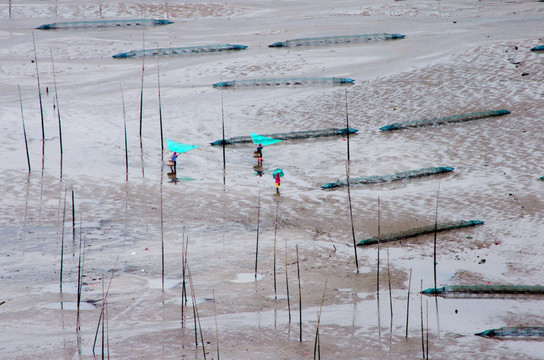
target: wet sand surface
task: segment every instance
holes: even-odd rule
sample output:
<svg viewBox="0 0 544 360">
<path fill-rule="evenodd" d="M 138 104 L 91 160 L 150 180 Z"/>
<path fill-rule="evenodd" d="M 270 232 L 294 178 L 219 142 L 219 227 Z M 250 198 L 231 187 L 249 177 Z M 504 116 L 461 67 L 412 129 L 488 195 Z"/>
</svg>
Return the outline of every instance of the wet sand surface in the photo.
<svg viewBox="0 0 544 360">
<path fill-rule="evenodd" d="M 255 175 L 252 143 L 225 148 L 226 167 L 223 171 L 223 148 L 208 145 L 222 136 L 222 119 L 226 137 L 346 127 L 346 108 L 350 126 L 359 130 L 349 138 L 351 177 L 382 175 L 434 166 L 453 166 L 453 173 L 412 180 L 350 187 L 356 240 L 409 229 L 441 222 L 476 219 L 486 222 L 481 226 L 437 234 L 437 286 L 463 284 L 543 284 L 541 167 L 543 132 L 540 107 L 544 102 L 544 54 L 529 50 L 544 42 L 544 3 L 529 1 L 365 1 L 301 1 L 124 3 L 22 2 L 0 8 L 0 123 L 1 129 L 0 222 L 0 352 L 5 359 L 90 359 L 105 292 L 112 281 L 107 298 L 107 333 L 99 332 L 94 353 L 120 359 L 175 358 L 204 359 L 200 333 L 196 347 L 192 299 L 181 315 L 182 241 L 188 238 L 188 259 L 207 358 L 235 359 L 303 359 L 313 357 L 317 320 L 322 358 L 409 359 L 422 357 L 421 312 L 431 358 L 450 359 L 483 358 L 541 358 L 542 342 L 527 339 L 499 341 L 477 337 L 473 333 L 504 326 L 543 326 L 542 297 L 474 299 L 420 297 L 419 290 L 433 286 L 433 234 L 380 246 L 380 291 L 377 297 L 377 246 L 358 247 L 359 274 L 356 270 L 347 188 L 323 191 L 320 185 L 346 178 L 347 138 L 339 136 L 283 142 L 264 147 L 264 176 Z M 218 81 L 292 77 L 344 77 L 356 80 L 353 85 L 217 89 L 211 86 Z M 112 59 L 113 54 L 142 48 L 225 44 L 248 45 L 246 50 L 229 53 L 123 59 Z M 132 18 L 168 18 L 175 23 L 157 27 L 52 30 L 43 32 L 34 28 L 52 22 Z M 402 40 L 289 48 L 268 48 L 274 42 L 307 37 L 380 33 L 406 34 Z M 381 125 L 499 109 L 512 111 L 509 115 L 468 122 L 380 133 Z M 161 153 L 160 106 L 165 138 L 199 147 L 178 157 L 177 183 L 172 182 L 166 162 L 170 152 Z M 80 242 L 84 250 L 79 342 L 76 333 L 77 289 Z M 302 339 L 300 343 L 296 246 L 298 246 L 302 294 Z M 33 36 L 35 40 L 43 107 L 45 143 L 42 136 Z M 28 174 L 18 86 L 20 86 L 32 171 Z M 277 167 L 285 172 L 278 197 L 271 174 Z M 62 124 L 63 155 L 61 164 L 55 81 Z M 123 101 L 127 126 L 129 169 L 126 180 Z M 142 142 L 139 136 L 142 65 L 144 69 Z M 254 277 L 257 225 L 259 229 L 258 278 Z M 61 243 L 64 239 L 63 286 L 60 292 Z M 409 285 L 409 331 L 406 339 L 407 294 Z M 72 228 L 72 190 L 75 204 L 75 233 Z"/>
</svg>

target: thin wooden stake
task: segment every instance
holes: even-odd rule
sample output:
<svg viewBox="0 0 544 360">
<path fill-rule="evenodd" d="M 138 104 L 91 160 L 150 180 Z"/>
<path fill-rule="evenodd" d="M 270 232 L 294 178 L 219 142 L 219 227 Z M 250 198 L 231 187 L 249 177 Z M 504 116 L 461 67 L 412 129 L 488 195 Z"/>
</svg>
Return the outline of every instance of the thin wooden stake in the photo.
<svg viewBox="0 0 544 360">
<path fill-rule="evenodd" d="M 67 184 L 65 187 L 64 198 L 64 202 L 63 217 L 62 221 L 61 242 L 61 249 L 60 270 L 60 279 L 59 277 L 60 293 L 62 294 L 63 273 L 64 251 L 64 241 L 66 213 L 66 204 L 67 188 Z"/>
<path fill-rule="evenodd" d="M 109 331 L 109 304 L 107 301 L 105 304 L 106 311 L 105 309 L 105 313 L 106 333 L 106 339 L 107 355 L 107 359 L 109 360 L 110 358 L 110 350 Z"/>
<path fill-rule="evenodd" d="M 187 302 L 187 283 L 186 279 L 187 273 L 186 269 L 187 269 L 188 246 L 189 239 L 187 235 L 187 238 L 182 240 L 182 296 L 181 301 L 182 305 L 181 307 L 182 325 L 182 329 L 184 326 L 184 307 Z M 184 229 L 185 232 L 185 226 Z"/>
<path fill-rule="evenodd" d="M 163 205 L 163 177 L 164 167 L 161 166 L 160 187 L 160 218 L 161 240 L 161 276 L 162 292 L 164 292 L 165 270 L 165 262 L 164 239 L 164 228 Z"/>
<path fill-rule="evenodd" d="M 82 283 L 83 274 L 83 270 L 84 254 L 85 248 L 84 241 L 81 237 L 81 231 L 80 233 L 79 251 L 78 268 L 78 283 L 77 304 L 76 327 L 76 332 L 79 339 L 80 323 L 80 307 L 82 291 L 83 281 Z"/>
<path fill-rule="evenodd" d="M 349 178 L 350 174 L 349 167 L 349 155 L 348 156 L 348 161 L 346 164 L 347 189 L 348 193 L 348 198 L 350 215 L 351 227 L 352 237 L 353 241 L 354 253 L 356 268 L 357 273 L 359 273 L 358 258 L 357 249 L 357 245 L 355 235 L 353 216 L 352 203 L 351 198 L 350 183 Z M 348 154 L 349 154 L 349 150 L 348 149 Z"/>
<path fill-rule="evenodd" d="M 426 359 L 430 358 L 429 357 L 429 323 L 428 325 L 429 320 L 428 303 L 428 299 L 426 299 Z"/>
<path fill-rule="evenodd" d="M 75 203 L 74 194 L 74 190 L 72 190 L 72 225 L 73 243 L 75 244 L 76 231 L 75 220 Z"/>
<path fill-rule="evenodd" d="M 213 303 L 214 307 L 214 317 L 215 321 L 216 337 L 216 346 L 217 360 L 220 360 L 219 341 L 218 329 L 217 320 L 216 302 L 215 297 L 214 290 L 212 290 Z"/>
<path fill-rule="evenodd" d="M 42 137 L 42 141 L 46 141 L 45 140 L 44 119 L 42 99 L 40 82 L 39 78 L 38 63 L 35 41 L 34 32 L 32 32 L 33 43 L 34 49 L 36 72 L 37 78 L 37 82 L 39 93 L 38 92 L 39 97 L 40 111 L 41 117 Z"/>
<path fill-rule="evenodd" d="M 60 156 L 60 177 L 62 180 L 63 158 L 63 148 L 62 133 L 62 129 L 60 111 L 56 81 L 54 65 L 53 58 L 52 49 L 50 48 L 51 57 L 52 71 L 54 83 L 55 99 L 57 114 L 58 120 L 59 134 Z"/>
<path fill-rule="evenodd" d="M 433 266 L 434 284 L 434 288 L 437 288 L 437 235 L 438 219 L 438 209 L 439 199 L 440 185 L 441 183 L 439 179 L 436 198 L 435 221 L 434 237 L 433 254 Z M 434 294 L 435 299 L 436 311 L 437 327 L 438 337 L 440 337 L 440 326 L 439 322 L 438 301 L 438 295 L 436 290 Z M 428 352 L 428 347 L 426 351 Z"/>
<path fill-rule="evenodd" d="M 143 91 L 144 81 L 145 59 L 145 32 L 142 33 L 143 38 L 142 67 L 141 85 L 140 108 L 140 114 L 139 118 L 140 122 L 139 134 L 140 138 L 140 145 L 142 148 L 142 136 L 143 114 Z"/>
<path fill-rule="evenodd" d="M 298 243 L 296 246 L 297 266 L 298 285 L 299 297 L 299 332 L 300 334 L 299 341 L 302 342 L 302 309 L 301 288 L 301 284 L 300 271 L 299 260 Z"/>
<path fill-rule="evenodd" d="M 276 204 L 277 204 L 276 208 L 275 225 L 274 235 L 273 264 L 273 269 L 274 287 L 275 299 L 277 299 L 277 291 L 276 270 L 276 250 L 277 236 L 278 218 L 279 204 L 279 200 L 277 200 Z"/>
<path fill-rule="evenodd" d="M 420 301 L 420 305 L 421 321 L 420 319 L 421 325 L 421 336 L 422 354 L 422 358 L 425 359 L 425 350 L 424 335 L 423 316 L 423 304 L 422 297 L 423 285 L 423 281 L 421 278 L 421 282 Z"/>
<path fill-rule="evenodd" d="M 316 333 L 314 345 L 314 360 L 319 359 L 320 359 L 320 349 L 319 332 L 320 320 L 322 312 L 322 310 L 328 279 L 327 277 L 326 279 L 324 289 L 321 301 L 320 308 L 318 315 L 316 330 Z"/>
<path fill-rule="evenodd" d="M 437 287 L 437 251 L 436 253 L 437 247 L 437 242 L 438 212 L 438 205 L 440 186 L 440 182 L 439 180 L 436 198 L 435 220 L 434 236 L 433 257 L 433 265 L 434 285 L 435 290 Z M 435 297 L 437 295 L 436 291 L 435 293 Z"/>
<path fill-rule="evenodd" d="M 225 127 L 224 116 L 223 95 L 223 91 L 221 88 L 220 92 L 221 96 L 221 109 L 222 129 L 222 145 L 223 165 L 223 183 L 225 186 L 226 182 L 226 152 L 225 145 L 226 147 L 225 140 Z"/>
<path fill-rule="evenodd" d="M 160 132 L 161 136 L 161 151 L 164 151 L 164 147 L 163 128 L 162 107 L 161 102 L 160 81 L 159 66 L 159 62 L 160 56 L 157 56 L 157 75 L 158 91 L 159 111 Z M 158 48 L 158 43 L 157 46 Z"/>
<path fill-rule="evenodd" d="M 390 306 L 390 332 L 392 335 L 393 317 L 393 311 L 392 296 L 391 279 L 390 268 L 390 264 L 389 247 L 387 247 L 387 261 L 388 281 L 389 294 Z"/>
<path fill-rule="evenodd" d="M 203 337 L 202 327 L 201 327 L 199 315 L 196 302 L 196 296 L 194 288 L 194 285 L 191 272 L 188 264 L 187 263 L 188 274 L 190 286 L 192 294 L 193 303 L 193 307 L 195 319 L 195 336 L 197 336 L 196 328 L 197 326 L 197 320 L 198 322 L 198 326 L 200 334 L 203 353 L 204 359 L 206 359 L 205 343 Z M 198 347 L 198 342 L 197 345 Z"/>
<path fill-rule="evenodd" d="M 345 91 L 345 99 L 346 125 L 346 129 L 347 149 L 347 157 L 348 163 L 350 160 L 350 137 L 349 126 L 348 107 L 348 93 L 346 88 Z M 348 180 L 348 185 L 349 183 L 349 178 Z"/>
<path fill-rule="evenodd" d="M 378 231 L 377 254 L 377 291 L 376 295 L 377 299 L 378 325 L 378 334 L 380 339 L 381 337 L 381 327 L 380 306 L 380 278 L 379 274 L 380 268 L 380 248 L 381 226 L 381 214 L 380 203 L 380 199 L 378 196 Z"/>
<path fill-rule="evenodd" d="M 288 310 L 289 326 L 291 323 L 291 315 L 290 296 L 289 290 L 288 271 L 288 265 L 287 238 L 285 238 L 285 267 L 286 287 L 286 292 L 288 308 Z"/>
<path fill-rule="evenodd" d="M 107 297 L 108 297 L 111 286 L 112 281 L 114 277 L 115 272 L 116 272 L 119 259 L 119 255 L 116 260 L 115 265 L 105 294 L 103 288 L 103 296 L 102 300 L 101 309 L 96 330 L 92 350 L 94 356 L 95 352 L 95 348 L 99 330 L 102 323 L 102 353 L 104 356 L 104 319 L 107 301 Z M 102 279 L 103 282 L 104 275 Z"/>
<path fill-rule="evenodd" d="M 259 190 L 258 196 L 258 200 L 257 227 L 256 245 L 255 262 L 255 281 L 257 281 L 258 267 L 258 260 L 259 240 L 260 220 L 260 192 Z"/>
<path fill-rule="evenodd" d="M 380 199 L 378 196 L 378 231 L 377 252 L 377 292 L 379 297 L 380 286 L 379 285 L 380 281 L 379 280 L 380 260 L 380 247 L 381 227 L 381 214 L 380 203 Z"/>
<path fill-rule="evenodd" d="M 128 181 L 128 171 L 129 167 L 128 152 L 127 130 L 126 121 L 126 116 L 125 105 L 122 86 L 121 81 L 120 83 L 120 87 L 122 100 L 123 116 L 124 133 L 125 151 L 126 174 L 126 181 Z"/>
<path fill-rule="evenodd" d="M 23 128 L 23 132 L 25 143 L 26 153 L 27 157 L 28 171 L 30 174 L 31 170 L 30 158 L 29 154 L 28 143 L 26 129 L 24 119 L 23 107 L 21 94 L 20 85 L 18 85 L 19 95 L 20 104 L 22 121 Z"/>
<path fill-rule="evenodd" d="M 101 328 L 102 332 L 101 337 L 101 350 L 102 360 L 104 360 L 105 356 L 105 321 L 102 321 Z M 104 289 L 104 275 L 102 275 L 102 294 L 103 298 L 105 298 Z M 101 311 L 104 311 L 105 304 L 103 304 L 103 310 Z"/>
<path fill-rule="evenodd" d="M 411 284 L 412 272 L 412 268 L 410 268 L 409 283 L 407 298 L 407 306 L 406 325 L 406 332 L 405 337 L 408 338 L 408 331 L 409 317 L 409 313 L 410 295 Z"/>
</svg>

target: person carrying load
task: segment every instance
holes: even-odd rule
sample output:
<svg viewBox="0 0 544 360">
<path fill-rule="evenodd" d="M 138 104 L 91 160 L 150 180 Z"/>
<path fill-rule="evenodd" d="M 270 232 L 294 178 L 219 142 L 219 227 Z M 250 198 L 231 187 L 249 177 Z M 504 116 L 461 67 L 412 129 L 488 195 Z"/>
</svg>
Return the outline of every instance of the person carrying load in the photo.
<svg viewBox="0 0 544 360">
<path fill-rule="evenodd" d="M 262 151 L 263 147 L 261 143 L 259 143 L 257 147 L 255 153 L 254 151 L 254 156 L 255 158 L 256 156 L 258 165 L 262 165 L 263 159 Z"/>
</svg>

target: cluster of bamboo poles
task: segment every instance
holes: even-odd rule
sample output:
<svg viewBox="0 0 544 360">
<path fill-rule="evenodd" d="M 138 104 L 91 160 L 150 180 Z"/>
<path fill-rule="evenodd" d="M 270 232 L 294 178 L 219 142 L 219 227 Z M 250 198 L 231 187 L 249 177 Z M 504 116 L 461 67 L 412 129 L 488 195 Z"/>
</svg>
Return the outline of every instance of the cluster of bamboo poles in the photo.
<svg viewBox="0 0 544 360">
<path fill-rule="evenodd" d="M 185 326 L 186 307 L 188 302 L 188 287 L 191 293 L 195 334 L 195 347 L 199 345 L 199 331 L 204 358 L 206 358 L 205 344 L 198 309 L 193 282 L 187 256 L 188 238 L 184 235 L 182 241 L 182 261 L 181 326 Z M 346 169 L 349 212 L 356 270 L 359 274 L 359 262 L 357 252 L 353 214 L 351 191 L 349 184 L 350 168 L 350 137 L 347 131 Z M 79 345 L 80 337 L 80 306 L 82 293 L 85 250 L 85 240 L 80 233 L 78 268 L 78 285 L 76 331 Z M 93 346 L 93 353 L 98 337 L 99 330 L 102 329 L 102 352 L 105 348 L 105 341 L 104 334 L 107 327 L 107 299 L 114 273 L 112 277 L 103 298 Z M 58 120 L 60 157 L 60 171 L 62 180 L 63 145 L 62 138 L 62 126 L 52 50 L 51 52 L 55 96 L 54 103 Z M 45 141 L 45 130 L 42 97 L 35 40 L 33 35 L 33 41 L 40 108 L 42 135 L 42 166 L 43 168 Z M 277 241 L 279 202 L 278 197 L 275 214 L 273 274 L 274 272 L 274 296 L 277 301 Z M 143 158 L 142 130 L 143 126 L 143 99 L 145 60 L 145 55 L 142 60 L 139 125 L 140 146 Z M 126 173 L 126 180 L 128 181 L 129 162 L 128 151 L 126 114 L 122 84 L 120 84 L 123 112 L 123 119 Z M 315 335 L 314 358 L 320 358 L 320 344 L 319 329 L 327 285 L 326 279 L 320 307 Z M 300 335 L 299 340 L 303 341 L 302 300 L 298 244 L 296 247 L 299 302 L 299 315 Z M 67 189 L 65 189 L 64 199 L 63 226 L 61 239 L 60 288 L 62 294 L 64 256 L 64 225 L 66 218 L 66 203 Z M 255 257 L 255 278 L 257 281 L 259 250 L 260 212 L 260 192 L 259 194 L 257 216 L 257 233 Z M 285 274 L 289 323 L 291 323 L 291 310 L 288 275 L 288 252 L 286 239 L 285 248 Z M 31 167 L 27 136 L 20 87 L 19 96 L 28 168 L 31 173 Z M 223 181 L 225 185 L 225 170 L 226 166 L 225 151 L 225 125 L 223 107 L 223 95 L 221 91 L 221 108 L 223 143 Z M 161 180 L 161 230 L 162 252 L 162 286 L 163 292 L 165 275 L 162 200 L 162 178 Z M 160 95 L 160 83 L 159 66 L 157 62 L 157 80 L 159 91 L 159 118 L 161 138 L 161 150 L 164 150 L 163 142 L 163 122 Z M 387 263 L 391 320 L 392 328 L 393 316 L 391 277 L 389 263 L 389 249 L 387 249 L 388 257 Z M 377 255 L 377 300 L 379 309 L 380 279 L 380 244 L 378 240 Z M 76 241 L 75 210 L 75 195 L 72 189 L 72 232 L 74 245 Z M 428 329 L 427 332 L 427 347 L 423 340 L 423 303 L 421 303 L 421 325 L 423 358 L 428 357 Z M 436 255 L 437 239 L 435 230 L 433 254 L 433 263 L 434 285 L 437 286 L 436 265 Z M 406 324 L 406 337 L 408 337 L 409 303 L 412 271 L 410 269 L 410 280 L 408 290 Z M 347 88 L 345 94 L 346 129 L 349 129 L 348 103 Z M 380 201 L 378 197 L 378 238 L 380 235 Z M 437 223 L 439 186 L 436 201 L 435 228 Z M 217 341 L 217 358 L 219 358 L 219 341 Z M 145 50 L 145 35 L 142 36 Z M 215 293 L 214 295 L 214 313 L 215 311 Z"/>
<path fill-rule="evenodd" d="M 52 71 L 54 90 L 54 108 L 58 122 L 60 157 L 60 178 L 62 181 L 63 173 L 63 157 L 64 151 L 63 144 L 62 125 L 60 108 L 52 49 L 50 47 L 50 52 Z M 33 61 L 35 65 L 38 91 L 38 96 L 40 111 L 42 142 L 42 170 L 43 172 L 45 157 L 45 140 L 46 142 L 44 111 L 42 97 L 42 87 L 40 81 L 40 76 L 34 33 L 32 33 L 34 56 Z M 142 63 L 140 96 L 139 119 L 139 138 L 142 167 L 142 174 L 144 174 L 143 157 L 143 106 L 144 86 L 145 56 L 142 56 Z M 125 104 L 122 85 L 120 82 L 120 87 L 123 116 L 125 163 L 126 182 L 128 181 L 129 167 L 128 144 L 127 125 Z M 162 155 L 164 152 L 164 144 L 163 121 L 160 85 L 160 69 L 159 58 L 157 58 L 157 77 L 159 110 L 159 121 L 161 148 Z M 25 146 L 28 172 L 32 172 L 28 143 L 28 139 L 25 122 L 23 104 L 20 85 L 18 85 L 20 108 Z M 145 33 L 143 33 L 143 45 L 145 49 Z M 47 87 L 47 93 L 49 92 Z"/>
</svg>

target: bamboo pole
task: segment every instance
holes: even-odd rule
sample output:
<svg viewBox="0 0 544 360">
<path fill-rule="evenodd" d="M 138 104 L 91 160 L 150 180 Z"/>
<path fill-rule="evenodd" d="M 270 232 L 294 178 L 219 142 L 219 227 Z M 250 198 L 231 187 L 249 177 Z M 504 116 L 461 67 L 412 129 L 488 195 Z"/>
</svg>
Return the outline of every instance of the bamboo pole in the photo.
<svg viewBox="0 0 544 360">
<path fill-rule="evenodd" d="M 220 353 L 218 329 L 217 320 L 216 301 L 214 291 L 213 289 L 212 292 L 214 311 L 215 326 L 216 334 L 216 346 L 217 360 L 220 360 Z"/>
<path fill-rule="evenodd" d="M 409 282 L 407 298 L 407 306 L 406 325 L 406 330 L 405 337 L 408 338 L 408 332 L 409 314 L 410 295 L 411 284 L 412 272 L 412 268 L 410 268 Z"/>
<path fill-rule="evenodd" d="M 359 273 L 358 259 L 357 248 L 357 242 L 356 242 L 354 226 L 353 215 L 351 196 L 349 177 L 350 173 L 349 168 L 349 154 L 348 156 L 348 160 L 346 164 L 347 189 L 348 193 L 349 210 L 350 214 L 351 228 L 353 243 L 356 268 L 356 272 Z"/>
<path fill-rule="evenodd" d="M 61 242 L 61 249 L 60 270 L 60 275 L 59 279 L 60 293 L 62 294 L 63 273 L 64 253 L 64 241 L 66 213 L 66 204 L 67 186 L 65 186 L 64 199 L 63 219 L 62 220 Z"/>
<path fill-rule="evenodd" d="M 390 308 L 390 332 L 392 335 L 393 319 L 393 312 L 392 293 L 391 283 L 390 264 L 390 260 L 389 247 L 387 247 L 387 261 L 388 281 L 389 294 Z"/>
<path fill-rule="evenodd" d="M 189 280 L 189 282 L 191 290 L 193 302 L 193 308 L 195 319 L 195 333 L 196 339 L 195 337 L 196 346 L 198 346 L 197 339 L 197 331 L 196 333 L 197 325 L 197 321 L 198 323 L 198 327 L 201 339 L 201 341 L 203 352 L 204 359 L 206 359 L 205 342 L 204 343 L 202 328 L 200 323 L 200 319 L 197 306 L 193 280 L 189 265 L 187 263 L 187 268 Z"/>
<path fill-rule="evenodd" d="M 439 199 L 440 185 L 441 183 L 439 179 L 436 198 L 435 221 L 435 225 L 433 251 L 433 266 L 434 284 L 434 288 L 437 288 L 437 235 L 438 219 L 438 209 Z M 440 337 L 440 325 L 439 321 L 438 302 L 438 294 L 439 293 L 435 292 L 435 299 L 436 311 L 437 327 L 438 337 Z M 428 347 L 427 350 L 428 352 Z"/>
<path fill-rule="evenodd" d="M 189 286 L 191 290 L 191 297 L 193 305 L 193 313 L 195 342 L 195 348 L 198 348 L 198 328 L 197 324 L 196 305 L 196 297 L 192 288 L 191 283 L 191 276 L 190 274 L 188 265 L 187 264 L 188 272 L 188 276 Z"/>
<path fill-rule="evenodd" d="M 107 355 L 107 359 L 109 360 L 110 358 L 110 350 L 109 331 L 109 304 L 107 301 L 105 304 L 106 311 L 105 309 L 105 313 L 106 333 L 106 337 Z"/>
<path fill-rule="evenodd" d="M 165 261 L 164 238 L 164 227 L 163 204 L 163 178 L 164 168 L 165 167 L 161 166 L 160 187 L 160 220 L 161 242 L 161 276 L 162 292 L 164 293 L 165 270 Z"/>
<path fill-rule="evenodd" d="M 161 102 L 160 81 L 159 66 L 159 62 L 160 56 L 157 56 L 157 75 L 158 91 L 159 111 L 160 132 L 161 136 L 161 151 L 164 151 L 164 147 L 163 128 L 162 107 Z M 157 43 L 157 48 L 159 47 Z"/>
<path fill-rule="evenodd" d="M 32 36 L 33 42 L 35 61 L 36 71 L 38 90 L 40 109 L 41 118 L 42 136 L 42 141 L 45 141 L 44 117 L 43 112 L 43 108 L 41 90 L 38 67 L 38 61 L 37 57 L 35 41 L 34 32 L 32 32 Z"/>
<path fill-rule="evenodd" d="M 425 359 L 425 350 L 424 335 L 423 316 L 423 303 L 422 299 L 423 281 L 421 278 L 421 282 L 420 301 L 420 305 L 421 321 L 420 319 L 421 327 L 421 336 L 422 354 L 422 358 Z"/>
<path fill-rule="evenodd" d="M 184 326 L 184 307 L 187 302 L 187 283 L 186 279 L 187 275 L 187 269 L 188 245 L 189 239 L 187 235 L 187 238 L 182 240 L 182 294 L 181 303 L 182 329 Z M 185 227 L 184 230 L 185 233 Z"/>
<path fill-rule="evenodd" d="M 381 226 L 381 216 L 380 203 L 380 199 L 378 196 L 378 235 L 377 258 L 377 291 L 376 296 L 377 300 L 378 322 L 378 334 L 380 339 L 381 337 L 381 327 L 380 306 L 380 278 L 379 274 L 380 264 L 380 248 Z"/>
<path fill-rule="evenodd" d="M 350 160 L 350 137 L 349 126 L 348 107 L 348 93 L 346 88 L 345 91 L 345 104 L 346 122 L 346 126 L 347 150 L 347 157 L 348 163 Z M 349 183 L 349 178 L 348 181 Z"/>
<path fill-rule="evenodd" d="M 377 253 L 377 293 L 379 297 L 379 289 L 380 291 L 379 280 L 380 260 L 380 247 L 381 227 L 381 214 L 380 203 L 380 199 L 378 196 L 378 232 Z"/>
<path fill-rule="evenodd" d="M 279 204 L 279 200 L 277 200 L 276 205 L 275 226 L 274 233 L 274 237 L 273 258 L 273 269 L 274 289 L 275 299 L 277 299 L 277 290 L 276 269 L 276 252 L 277 236 L 278 218 Z"/>
<path fill-rule="evenodd" d="M 62 179 L 63 157 L 63 151 L 62 130 L 61 119 L 59 102 L 56 81 L 54 64 L 53 59 L 52 49 L 50 48 L 51 59 L 52 69 L 52 73 L 54 82 L 55 100 L 58 120 L 59 134 L 60 156 L 60 178 Z"/>
<path fill-rule="evenodd" d="M 289 326 L 291 323 L 291 314 L 290 295 L 289 290 L 288 271 L 288 261 L 287 242 L 287 237 L 285 237 L 285 267 L 286 287 L 286 292 L 288 308 L 288 310 Z"/>
<path fill-rule="evenodd" d="M 320 359 L 320 347 L 319 332 L 320 320 L 322 312 L 323 302 L 324 304 L 324 298 L 326 290 L 328 279 L 327 277 L 326 279 L 324 289 L 321 301 L 320 308 L 318 315 L 316 330 L 315 340 L 314 345 L 314 360 Z"/>
<path fill-rule="evenodd" d="M 226 185 L 226 163 L 225 134 L 224 110 L 223 97 L 223 92 L 222 88 L 220 92 L 221 96 L 221 109 L 222 129 L 222 146 L 223 166 L 223 184 Z"/>
<path fill-rule="evenodd" d="M 120 86 L 122 102 L 123 114 L 124 137 L 125 149 L 125 154 L 126 174 L 126 181 L 128 181 L 128 171 L 129 167 L 128 154 L 128 146 L 127 135 L 126 116 L 125 105 L 123 91 L 121 82 L 120 81 Z"/>
<path fill-rule="evenodd" d="M 76 231 L 75 220 L 75 204 L 74 191 L 72 188 L 72 227 L 73 243 L 75 244 Z"/>
<path fill-rule="evenodd" d="M 429 314 L 428 307 L 429 309 L 428 303 L 428 299 L 426 299 L 426 359 L 430 358 L 429 357 Z"/>
<path fill-rule="evenodd" d="M 439 197 L 440 185 L 440 181 L 439 181 L 436 198 L 435 219 L 434 243 L 433 250 L 433 264 L 434 286 L 435 290 L 437 287 L 437 252 L 436 254 L 437 246 L 437 238 L 438 216 L 438 207 Z"/>
<path fill-rule="evenodd" d="M 31 172 L 31 168 L 30 159 L 29 153 L 27 136 L 25 124 L 24 119 L 23 107 L 21 93 L 20 85 L 18 85 L 19 95 L 20 104 L 22 121 L 23 128 L 23 132 L 25 143 L 26 154 L 27 158 L 28 170 L 29 174 Z"/>
<path fill-rule="evenodd" d="M 301 288 L 301 284 L 300 271 L 299 260 L 298 243 L 296 246 L 297 266 L 298 285 L 299 297 L 299 331 L 300 335 L 299 337 L 299 341 L 302 342 L 302 333 L 303 335 L 302 328 L 302 307 Z"/>
<path fill-rule="evenodd" d="M 140 112 L 139 116 L 140 124 L 139 131 L 140 141 L 140 145 L 142 148 L 142 136 L 143 114 L 143 93 L 144 81 L 145 59 L 145 32 L 142 32 L 143 46 L 142 66 L 141 81 L 140 103 Z"/>
<path fill-rule="evenodd" d="M 184 305 L 186 292 L 185 281 L 185 237 L 183 234 L 181 244 L 181 257 L 182 277 L 181 298 L 181 328 L 184 328 Z"/>
<path fill-rule="evenodd" d="M 259 240 L 260 220 L 260 190 L 258 194 L 258 198 L 257 227 L 256 245 L 255 260 L 255 281 L 257 281 L 258 267 L 258 258 Z"/>
<path fill-rule="evenodd" d="M 116 272 L 119 259 L 119 255 L 116 260 L 115 265 L 106 291 L 104 294 L 104 287 L 102 294 L 103 294 L 102 299 L 101 310 L 99 316 L 92 349 L 93 355 L 95 354 L 95 348 L 99 330 L 102 323 L 102 330 L 103 328 L 102 337 L 102 356 L 104 356 L 104 321 L 107 299 L 115 273 Z M 102 274 L 102 286 L 104 286 L 103 282 L 104 276 Z"/>
<path fill-rule="evenodd" d="M 102 360 L 104 360 L 105 356 L 105 324 L 104 326 L 105 321 L 102 321 L 101 324 L 102 335 L 101 338 L 101 350 Z M 102 279 L 101 283 L 102 287 L 102 295 L 103 299 L 105 298 L 104 287 L 104 276 L 102 273 Z M 102 307 L 104 308 L 105 304 L 103 303 Z M 94 356 L 94 351 L 93 354 Z"/>
<path fill-rule="evenodd" d="M 78 273 L 77 304 L 76 327 L 76 333 L 79 340 L 80 322 L 80 305 L 81 301 L 82 289 L 83 283 L 82 285 L 83 264 L 83 260 L 85 248 L 83 242 L 82 237 L 80 232 L 79 250 L 78 265 Z"/>
</svg>

